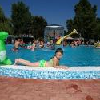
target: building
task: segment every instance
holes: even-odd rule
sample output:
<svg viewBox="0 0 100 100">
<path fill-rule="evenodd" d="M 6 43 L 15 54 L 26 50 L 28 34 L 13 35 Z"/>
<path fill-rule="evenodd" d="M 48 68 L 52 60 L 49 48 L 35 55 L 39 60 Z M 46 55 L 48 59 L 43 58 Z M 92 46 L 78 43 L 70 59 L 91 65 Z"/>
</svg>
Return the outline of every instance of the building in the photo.
<svg viewBox="0 0 100 100">
<path fill-rule="evenodd" d="M 51 25 L 46 26 L 44 34 L 44 41 L 47 42 L 51 40 L 55 40 L 54 41 L 58 39 L 60 39 L 58 38 L 64 36 L 64 27 L 60 25 L 55 24 L 51 24 Z"/>
</svg>

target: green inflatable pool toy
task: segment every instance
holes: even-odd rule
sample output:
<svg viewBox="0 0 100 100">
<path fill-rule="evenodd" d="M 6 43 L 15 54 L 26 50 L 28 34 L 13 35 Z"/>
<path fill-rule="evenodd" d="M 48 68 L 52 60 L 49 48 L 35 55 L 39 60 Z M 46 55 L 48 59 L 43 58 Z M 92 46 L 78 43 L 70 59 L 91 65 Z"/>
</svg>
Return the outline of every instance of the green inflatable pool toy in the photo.
<svg viewBox="0 0 100 100">
<path fill-rule="evenodd" d="M 12 64 L 11 60 L 9 59 L 7 59 L 6 52 L 6 48 L 5 41 L 8 35 L 8 33 L 6 32 L 0 32 L 0 64 L 3 64 L 8 65 Z"/>
</svg>

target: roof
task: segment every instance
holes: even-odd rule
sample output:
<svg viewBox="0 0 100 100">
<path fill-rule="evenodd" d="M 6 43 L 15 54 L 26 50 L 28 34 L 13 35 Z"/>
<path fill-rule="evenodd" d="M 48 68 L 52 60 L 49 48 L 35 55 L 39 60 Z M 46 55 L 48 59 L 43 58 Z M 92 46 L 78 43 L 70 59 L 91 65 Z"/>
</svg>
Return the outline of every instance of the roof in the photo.
<svg viewBox="0 0 100 100">
<path fill-rule="evenodd" d="M 51 25 L 47 25 L 46 28 L 60 28 L 64 29 L 65 28 L 61 25 L 55 24 L 49 24 Z"/>
</svg>

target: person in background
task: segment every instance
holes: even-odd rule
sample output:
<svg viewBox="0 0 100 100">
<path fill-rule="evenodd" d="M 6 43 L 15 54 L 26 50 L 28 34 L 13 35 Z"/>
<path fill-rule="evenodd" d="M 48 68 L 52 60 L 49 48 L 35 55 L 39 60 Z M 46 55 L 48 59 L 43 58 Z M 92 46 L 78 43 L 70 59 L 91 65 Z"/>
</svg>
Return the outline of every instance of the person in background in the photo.
<svg viewBox="0 0 100 100">
<path fill-rule="evenodd" d="M 50 49 L 53 50 L 55 49 L 55 45 L 53 40 L 50 40 Z"/>
<path fill-rule="evenodd" d="M 50 48 L 50 42 L 47 42 L 46 47 Z"/>
<path fill-rule="evenodd" d="M 66 47 L 67 45 L 67 43 L 65 39 L 63 42 L 63 47 Z"/>
<path fill-rule="evenodd" d="M 44 42 L 41 40 L 39 43 L 39 48 L 43 48 L 44 46 Z"/>
<path fill-rule="evenodd" d="M 26 44 L 24 42 L 22 38 L 20 41 L 20 45 L 19 46 L 23 48 L 27 48 Z"/>
<path fill-rule="evenodd" d="M 18 51 L 18 50 L 20 43 L 20 39 L 15 39 L 14 46 L 15 47 L 11 50 L 14 51 Z"/>
<path fill-rule="evenodd" d="M 74 41 L 73 43 L 72 41 L 70 45 L 73 49 L 75 46 Z"/>
<path fill-rule="evenodd" d="M 33 52 L 36 47 L 36 41 L 33 41 L 32 46 L 31 44 L 31 49 Z"/>
</svg>

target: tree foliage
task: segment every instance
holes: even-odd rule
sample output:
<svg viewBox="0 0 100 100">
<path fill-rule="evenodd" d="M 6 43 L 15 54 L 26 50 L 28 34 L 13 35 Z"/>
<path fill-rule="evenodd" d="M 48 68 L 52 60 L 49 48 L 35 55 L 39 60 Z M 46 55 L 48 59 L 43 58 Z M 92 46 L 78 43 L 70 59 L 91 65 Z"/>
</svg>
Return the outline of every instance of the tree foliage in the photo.
<svg viewBox="0 0 100 100">
<path fill-rule="evenodd" d="M 39 37 L 43 37 L 43 35 L 45 27 L 47 24 L 46 20 L 41 16 L 31 16 L 31 14 L 28 7 L 22 2 L 18 2 L 17 4 L 12 4 L 12 16 L 11 14 L 12 21 L 14 28 L 14 34 L 19 35 L 33 35 L 35 38 Z"/>
<path fill-rule="evenodd" d="M 7 19 L 2 10 L 2 7 L 0 7 L 0 31 L 6 31 L 10 33 L 8 34 L 12 34 L 13 32 L 13 30 L 9 19 Z"/>
<path fill-rule="evenodd" d="M 27 31 L 27 23 L 29 23 L 31 16 L 31 14 L 28 7 L 22 2 L 18 2 L 17 4 L 12 4 L 12 12 L 11 16 L 12 20 L 12 23 L 14 27 L 14 34 L 19 35 L 24 34 L 28 34 Z"/>
<path fill-rule="evenodd" d="M 41 16 L 32 16 L 31 19 L 31 30 L 32 32 L 30 33 L 33 33 L 35 38 L 42 37 L 44 36 L 44 30 L 47 24 L 46 20 Z"/>
<path fill-rule="evenodd" d="M 95 39 L 95 35 L 98 34 L 99 30 L 98 32 L 97 30 L 99 26 L 97 22 L 97 12 L 96 14 L 97 10 L 97 6 L 96 5 L 92 6 L 88 0 L 80 0 L 79 3 L 74 6 L 74 10 L 75 14 L 74 18 L 66 21 L 66 25 L 68 29 L 69 32 L 73 30 L 75 28 L 76 28 L 80 35 L 86 39 L 88 40 L 91 39 Z"/>
</svg>

